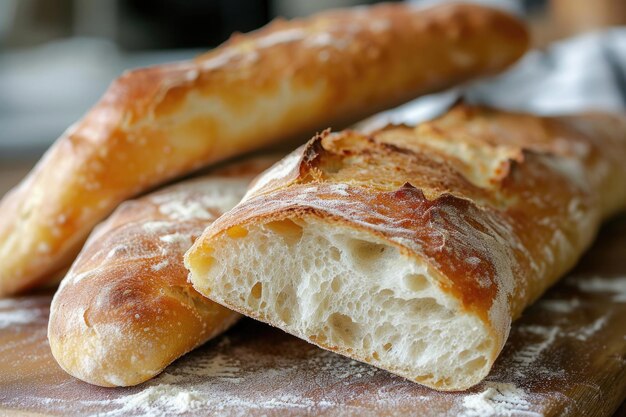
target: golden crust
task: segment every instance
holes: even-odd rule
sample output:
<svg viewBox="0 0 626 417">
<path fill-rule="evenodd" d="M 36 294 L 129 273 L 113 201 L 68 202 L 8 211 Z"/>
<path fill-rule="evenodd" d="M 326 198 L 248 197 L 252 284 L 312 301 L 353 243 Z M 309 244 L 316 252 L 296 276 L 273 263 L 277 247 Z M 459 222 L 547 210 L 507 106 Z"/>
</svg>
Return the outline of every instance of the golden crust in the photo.
<svg viewBox="0 0 626 417">
<path fill-rule="evenodd" d="M 543 118 L 525 114 L 503 112 L 481 107 L 458 105 L 444 116 L 416 127 L 388 126 L 369 135 L 352 131 L 318 135 L 257 179 L 242 202 L 207 228 L 188 253 L 187 259 L 206 256 L 229 229 L 287 218 L 294 219 L 312 216 L 375 235 L 438 272 L 440 287 L 460 301 L 461 308 L 480 318 L 492 332 L 495 341 L 492 362 L 496 358 L 506 339 L 513 319 L 572 266 L 591 242 L 604 218 L 626 207 L 626 169 L 623 162 L 626 157 L 626 116 L 604 114 Z M 429 381 L 418 381 L 440 389 L 459 389 L 468 387 L 446 387 Z M 255 314 L 235 304 L 228 306 L 245 314 Z M 353 352 L 348 356 L 378 364 Z"/>
<path fill-rule="evenodd" d="M 82 120 L 65 132 L 24 182 L 4 198 L 0 206 L 0 296 L 21 291 L 43 283 L 50 273 L 69 264 L 92 227 L 126 198 L 210 163 L 322 127 L 354 121 L 364 116 L 422 94 L 438 90 L 475 77 L 498 72 L 519 58 L 527 48 L 528 36 L 523 24 L 502 12 L 472 5 L 448 5 L 422 10 L 406 5 L 388 5 L 329 12 L 305 20 L 279 21 L 251 34 L 235 36 L 222 46 L 192 61 L 130 71 L 114 82 L 99 103 Z"/>
<path fill-rule="evenodd" d="M 275 157 L 266 157 L 232 165 L 206 176 L 186 181 L 121 205 L 106 222 L 96 228 L 62 283 L 52 302 L 48 336 L 54 357 L 67 372 L 87 382 L 102 386 L 128 386 L 143 382 L 159 373 L 174 360 L 228 328 L 238 319 L 239 315 L 201 296 L 187 281 L 187 272 L 183 264 L 183 254 L 207 225 L 240 199 L 250 179 L 275 161 Z"/>
</svg>

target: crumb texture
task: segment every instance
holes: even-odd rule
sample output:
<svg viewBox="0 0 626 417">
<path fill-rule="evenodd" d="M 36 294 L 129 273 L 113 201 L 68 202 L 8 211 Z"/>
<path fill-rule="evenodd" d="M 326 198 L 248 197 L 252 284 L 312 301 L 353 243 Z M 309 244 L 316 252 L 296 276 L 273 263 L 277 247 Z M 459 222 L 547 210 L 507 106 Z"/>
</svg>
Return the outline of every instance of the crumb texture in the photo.
<svg viewBox="0 0 626 417">
<path fill-rule="evenodd" d="M 338 349 L 343 353 L 397 372 L 413 380 L 442 387 L 469 384 L 467 375 L 486 374 L 494 346 L 487 329 L 472 315 L 458 313 L 458 302 L 440 289 L 437 280 L 426 266 L 403 255 L 397 247 L 381 241 L 373 241 L 369 235 L 313 219 L 302 221 L 280 220 L 247 230 L 245 239 L 233 239 L 229 244 L 221 245 L 212 253 L 207 274 L 218 276 L 229 273 L 233 278 L 211 285 L 211 298 L 220 301 L 237 300 L 238 308 L 270 322 L 318 345 Z"/>
</svg>

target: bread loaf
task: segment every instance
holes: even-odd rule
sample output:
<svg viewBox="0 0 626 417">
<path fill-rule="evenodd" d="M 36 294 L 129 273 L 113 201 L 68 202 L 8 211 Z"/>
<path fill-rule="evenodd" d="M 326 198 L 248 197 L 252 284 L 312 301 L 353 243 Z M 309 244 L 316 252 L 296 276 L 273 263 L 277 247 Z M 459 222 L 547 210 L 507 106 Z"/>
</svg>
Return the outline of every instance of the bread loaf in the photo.
<svg viewBox="0 0 626 417">
<path fill-rule="evenodd" d="M 0 296 L 18 292 L 45 283 L 51 274 L 71 263 L 91 229 L 125 199 L 202 166 L 297 135 L 353 121 L 413 97 L 483 75 L 496 73 L 515 61 L 527 49 L 528 37 L 523 23 L 501 12 L 473 5 L 445 5 L 422 10 L 404 3 L 326 12 L 307 19 L 275 22 L 255 33 L 233 36 L 226 44 L 194 60 L 127 72 L 112 84 L 98 104 L 59 138 L 28 177 L 0 202 Z"/>
<path fill-rule="evenodd" d="M 317 345 L 389 371 L 438 390 L 462 390 L 477 384 L 487 375 L 508 336 L 512 321 L 572 266 L 591 243 L 602 220 L 626 206 L 626 116 L 594 114 L 565 117 L 539 117 L 459 104 L 441 118 L 415 126 L 389 126 L 369 134 L 352 131 L 319 135 L 259 177 L 242 202 L 207 228 L 185 256 L 194 287 L 212 300 L 251 317 L 262 320 Z"/>
<path fill-rule="evenodd" d="M 158 374 L 174 360 L 228 328 L 239 318 L 238 314 L 210 301 L 197 293 L 187 281 L 187 272 L 183 264 L 183 255 L 207 224 L 240 201 L 252 176 L 268 167 L 276 158 L 260 157 L 249 161 L 230 166 L 212 174 L 183 182 L 121 205 L 108 220 L 96 228 L 55 295 L 51 307 L 48 336 L 52 352 L 59 365 L 72 375 L 84 381 L 101 386 L 127 386 L 141 383 Z"/>
</svg>

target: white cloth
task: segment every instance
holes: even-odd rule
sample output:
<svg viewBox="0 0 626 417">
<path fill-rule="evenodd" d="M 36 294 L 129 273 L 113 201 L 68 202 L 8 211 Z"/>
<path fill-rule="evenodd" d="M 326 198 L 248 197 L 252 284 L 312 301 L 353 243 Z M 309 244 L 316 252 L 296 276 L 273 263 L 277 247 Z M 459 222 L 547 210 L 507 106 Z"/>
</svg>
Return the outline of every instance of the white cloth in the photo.
<svg viewBox="0 0 626 417">
<path fill-rule="evenodd" d="M 456 88 L 446 92 L 422 97 L 369 120 L 359 126 L 366 130 L 373 129 L 386 123 L 400 123 L 415 124 L 432 118 L 444 112 L 460 97 L 471 103 L 481 103 L 504 109 L 526 111 L 545 115 L 566 114 L 591 110 L 626 111 L 626 28 L 617 28 L 600 32 L 586 34 L 553 44 L 545 50 L 532 50 L 515 65 L 501 75 Z"/>
<path fill-rule="evenodd" d="M 626 28 L 617 28 L 602 32 L 586 34 L 554 44 L 545 51 L 533 51 L 528 54 L 513 68 L 500 76 L 470 86 L 466 93 L 469 101 L 483 102 L 499 107 L 548 114 L 570 113 L 588 110 L 599 110 L 622 111 L 626 110 Z"/>
</svg>

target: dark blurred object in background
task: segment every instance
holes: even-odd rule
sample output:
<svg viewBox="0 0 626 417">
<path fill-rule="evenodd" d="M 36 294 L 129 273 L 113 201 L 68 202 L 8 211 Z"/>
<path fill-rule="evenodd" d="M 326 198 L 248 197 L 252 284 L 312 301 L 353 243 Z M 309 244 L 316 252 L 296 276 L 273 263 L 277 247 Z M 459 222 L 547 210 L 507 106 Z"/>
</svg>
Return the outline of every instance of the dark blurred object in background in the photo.
<svg viewBox="0 0 626 417">
<path fill-rule="evenodd" d="M 118 45 L 126 50 L 192 47 L 204 48 L 224 42 L 234 32 L 248 32 L 265 24 L 270 18 L 268 0 L 221 0 L 205 1 L 183 0 L 176 1 L 168 0 L 132 0 L 118 1 L 119 17 Z M 88 0 L 87 3 L 94 3 Z"/>
<path fill-rule="evenodd" d="M 72 0 L 1 0 L 0 5 L 0 45 L 4 48 L 21 48 L 72 35 L 72 13 L 70 13 Z"/>
<path fill-rule="evenodd" d="M 262 26 L 276 16 L 289 18 L 309 15 L 323 9 L 375 3 L 376 0 L 156 0 L 0 0 L 0 45 L 6 48 L 19 48 L 37 45 L 52 40 L 74 36 L 103 38 L 111 41 L 126 51 L 183 48 L 208 48 L 222 43 L 234 32 L 249 32 Z"/>
<path fill-rule="evenodd" d="M 233 31 L 249 31 L 264 25 L 270 18 L 269 0 L 215 0 L 209 1 L 183 0 L 3 0 L 0 4 L 0 12 L 8 21 L 2 21 L 2 45 L 6 47 L 24 47 L 68 36 L 85 36 L 109 39 L 125 50 L 165 49 L 199 47 L 205 48 L 222 43 Z"/>
</svg>

